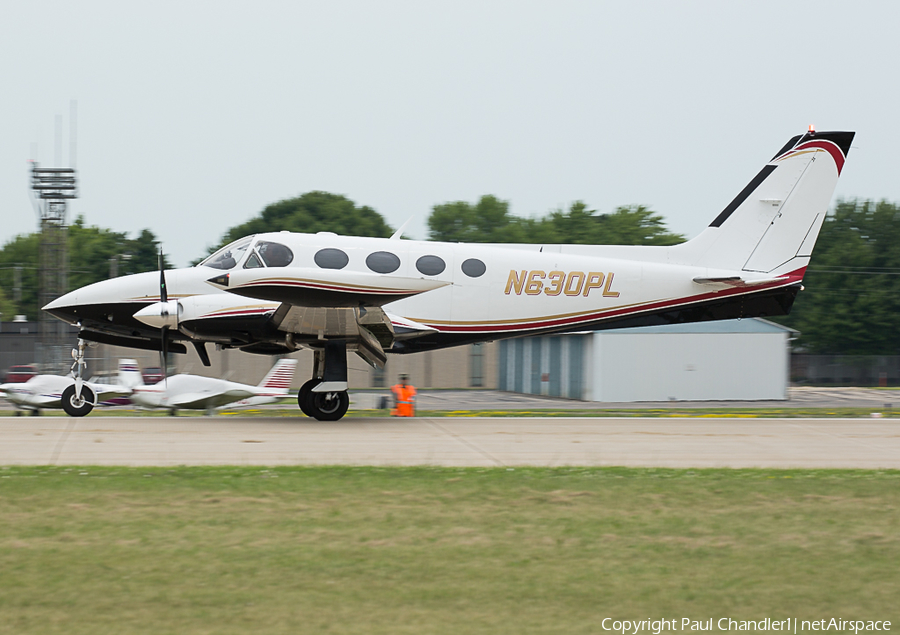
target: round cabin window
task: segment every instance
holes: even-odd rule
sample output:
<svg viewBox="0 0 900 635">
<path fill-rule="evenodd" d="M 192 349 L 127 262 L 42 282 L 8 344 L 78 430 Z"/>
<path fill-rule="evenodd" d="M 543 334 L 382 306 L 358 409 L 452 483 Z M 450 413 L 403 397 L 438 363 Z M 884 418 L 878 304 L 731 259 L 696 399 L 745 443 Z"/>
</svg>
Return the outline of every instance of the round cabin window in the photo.
<svg viewBox="0 0 900 635">
<path fill-rule="evenodd" d="M 444 271 L 446 267 L 444 260 L 437 256 L 431 255 L 426 255 L 419 258 L 416 263 L 416 267 L 419 272 L 425 275 L 432 276 L 438 275 Z"/>
<path fill-rule="evenodd" d="M 371 253 L 366 259 L 366 263 L 369 269 L 375 272 L 385 274 L 391 273 L 397 270 L 400 266 L 400 258 L 393 253 L 382 251 Z"/>
<path fill-rule="evenodd" d="M 320 268 L 329 269 L 334 269 L 338 270 L 344 268 L 349 262 L 349 257 L 344 251 L 334 248 L 324 248 L 317 252 L 314 257 L 314 261 Z"/>
<path fill-rule="evenodd" d="M 486 265 L 481 260 L 472 258 L 464 261 L 461 266 L 463 273 L 470 277 L 476 278 L 482 276 L 486 271 Z"/>
</svg>

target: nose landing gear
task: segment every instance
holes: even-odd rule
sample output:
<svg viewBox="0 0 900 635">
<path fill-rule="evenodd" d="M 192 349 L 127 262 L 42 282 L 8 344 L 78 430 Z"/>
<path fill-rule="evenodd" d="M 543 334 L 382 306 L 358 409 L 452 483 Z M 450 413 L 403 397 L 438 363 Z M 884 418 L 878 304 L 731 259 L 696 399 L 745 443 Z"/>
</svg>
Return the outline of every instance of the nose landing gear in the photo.
<svg viewBox="0 0 900 635">
<path fill-rule="evenodd" d="M 84 361 L 85 343 L 84 339 L 79 339 L 76 349 L 72 350 L 73 363 L 71 369 L 75 379 L 75 384 L 65 387 L 61 396 L 61 404 L 63 409 L 69 416 L 78 417 L 85 416 L 91 412 L 96 402 L 96 398 L 92 390 L 83 383 L 83 372 L 86 367 L 86 362 Z"/>
<path fill-rule="evenodd" d="M 63 390 L 61 397 L 61 404 L 63 409 L 69 416 L 78 417 L 84 416 L 88 414 L 92 411 L 95 398 L 93 391 L 87 386 L 81 386 L 81 395 L 76 395 L 76 389 L 75 385 L 70 385 Z"/>
<path fill-rule="evenodd" d="M 345 415 L 349 406 L 347 376 L 346 342 L 342 341 L 327 341 L 323 350 L 315 352 L 313 378 L 302 385 L 298 393 L 298 405 L 303 413 L 320 421 L 337 421 Z"/>
</svg>

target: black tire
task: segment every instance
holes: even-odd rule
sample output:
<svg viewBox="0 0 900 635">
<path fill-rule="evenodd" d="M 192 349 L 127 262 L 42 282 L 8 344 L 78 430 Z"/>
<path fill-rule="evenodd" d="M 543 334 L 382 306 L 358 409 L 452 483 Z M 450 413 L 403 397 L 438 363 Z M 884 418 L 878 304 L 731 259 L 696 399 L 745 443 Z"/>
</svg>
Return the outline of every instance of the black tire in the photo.
<svg viewBox="0 0 900 635">
<path fill-rule="evenodd" d="M 310 412 L 312 417 L 320 421 L 336 421 L 342 418 L 346 413 L 349 407 L 349 397 L 347 391 L 330 391 L 318 393 L 310 392 L 307 401 L 307 407 Z"/>
<path fill-rule="evenodd" d="M 84 416 L 88 414 L 92 411 L 95 398 L 94 394 L 88 386 L 83 385 L 81 391 L 81 399 L 77 398 L 74 384 L 65 388 L 61 396 L 62 407 L 69 416 L 76 417 Z"/>
<path fill-rule="evenodd" d="M 308 407 L 309 395 L 313 387 L 319 384 L 323 379 L 315 378 L 304 383 L 298 391 L 298 405 L 301 410 L 306 416 L 311 417 L 315 416 L 310 411 Z"/>
</svg>

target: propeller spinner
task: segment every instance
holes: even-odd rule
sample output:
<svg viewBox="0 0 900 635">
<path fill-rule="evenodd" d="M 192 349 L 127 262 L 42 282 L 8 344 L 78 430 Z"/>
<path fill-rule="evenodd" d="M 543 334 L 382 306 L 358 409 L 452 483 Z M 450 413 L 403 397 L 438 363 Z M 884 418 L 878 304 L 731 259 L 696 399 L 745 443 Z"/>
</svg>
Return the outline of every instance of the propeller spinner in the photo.
<svg viewBox="0 0 900 635">
<path fill-rule="evenodd" d="M 160 366 L 167 386 L 168 332 L 170 328 L 178 328 L 178 323 L 181 307 L 178 300 L 169 301 L 166 284 L 162 249 L 160 249 L 158 262 L 160 274 L 160 301 L 147 306 L 135 313 L 134 318 L 148 325 L 161 330 Z"/>
</svg>

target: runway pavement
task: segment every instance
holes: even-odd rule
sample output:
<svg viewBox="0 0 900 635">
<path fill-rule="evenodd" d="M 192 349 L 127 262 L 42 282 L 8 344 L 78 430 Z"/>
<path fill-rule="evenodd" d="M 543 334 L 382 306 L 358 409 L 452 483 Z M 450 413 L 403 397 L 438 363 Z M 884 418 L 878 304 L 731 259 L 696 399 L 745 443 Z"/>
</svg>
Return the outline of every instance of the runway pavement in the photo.
<svg viewBox="0 0 900 635">
<path fill-rule="evenodd" d="M 787 392 L 788 400 L 747 401 L 677 401 L 655 402 L 593 402 L 488 390 L 421 390 L 417 397 L 417 408 L 424 410 L 527 410 L 550 409 L 566 410 L 585 409 L 655 409 L 676 407 L 680 409 L 725 408 L 858 408 L 891 409 L 900 408 L 900 390 L 856 387 L 790 387 Z M 360 407 L 374 407 L 375 397 L 389 394 L 369 391 L 356 393 Z M 367 396 L 373 405 L 367 405 Z"/>
<path fill-rule="evenodd" d="M 40 417 L 0 417 L 0 465 L 120 465 L 143 466 L 208 465 L 323 465 L 562 466 L 732 467 L 811 468 L 900 468 L 900 421 L 885 419 L 830 420 L 805 419 L 607 418 L 347 418 L 335 423 L 321 423 L 305 418 L 252 418 Z"/>
</svg>

